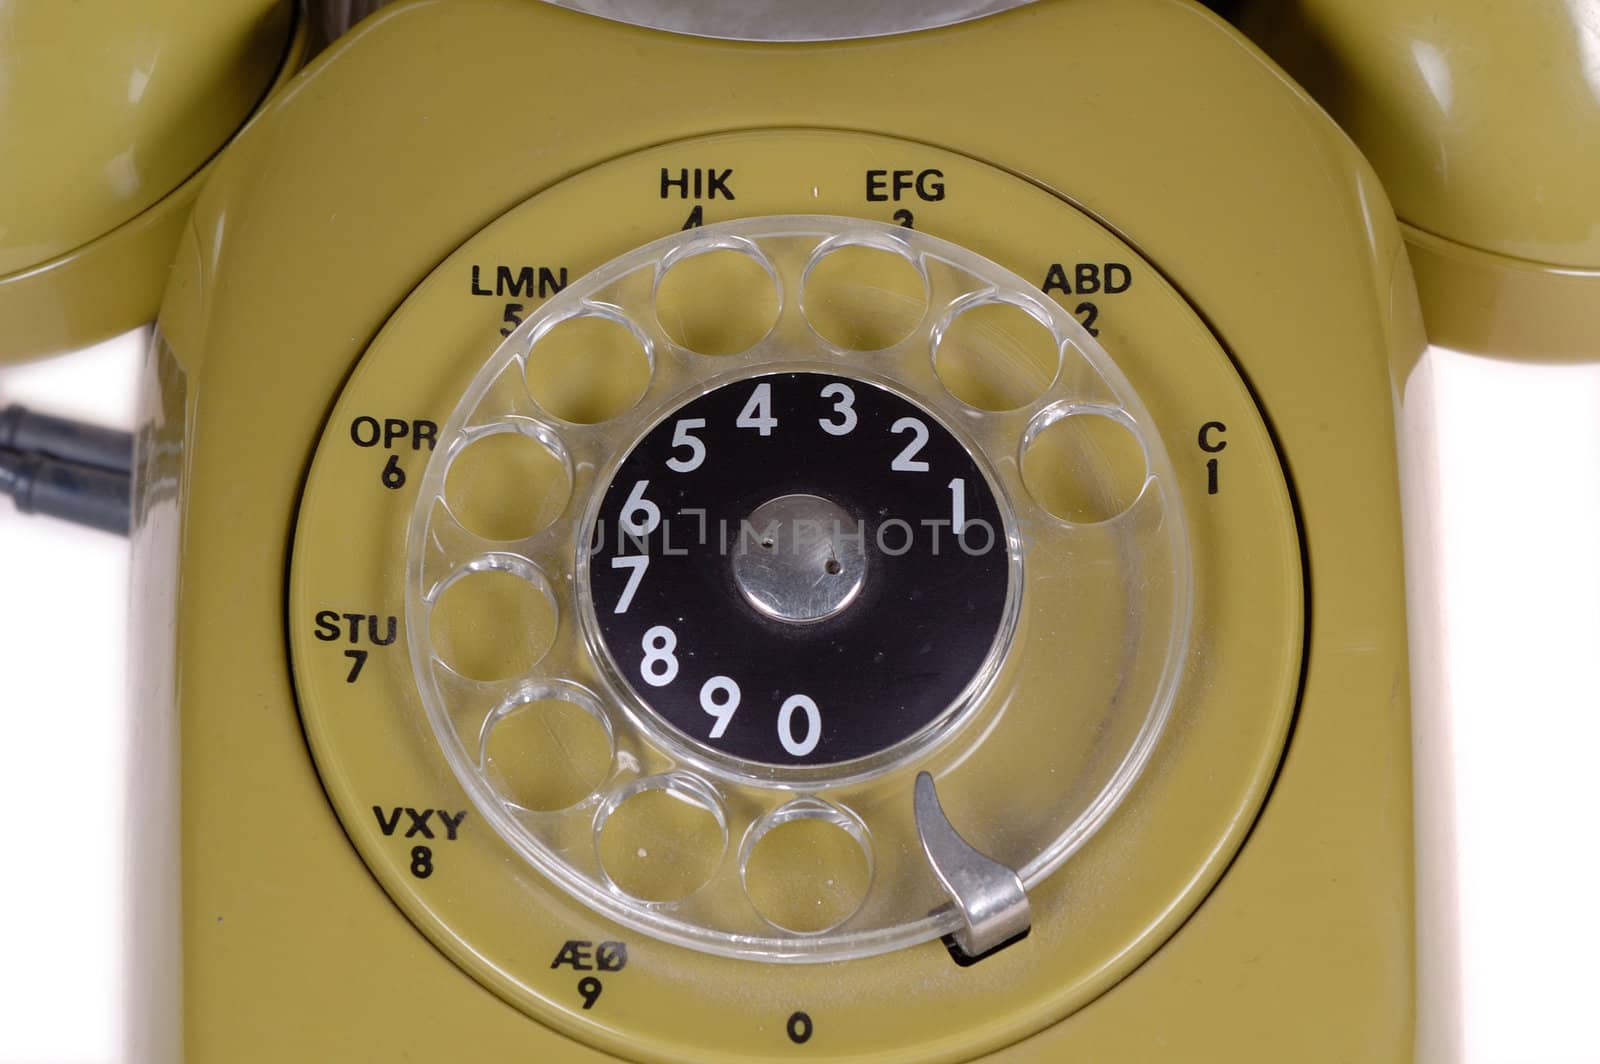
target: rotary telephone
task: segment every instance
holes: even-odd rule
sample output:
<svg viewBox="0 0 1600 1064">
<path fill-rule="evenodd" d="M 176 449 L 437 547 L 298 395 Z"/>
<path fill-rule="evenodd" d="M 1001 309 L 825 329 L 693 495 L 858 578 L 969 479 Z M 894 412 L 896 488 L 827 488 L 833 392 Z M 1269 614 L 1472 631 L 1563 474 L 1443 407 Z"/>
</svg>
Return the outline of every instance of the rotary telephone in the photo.
<svg viewBox="0 0 1600 1064">
<path fill-rule="evenodd" d="M 1550 358 L 1587 354 L 1593 250 L 1545 228 L 1513 245 L 1473 230 L 1530 223 L 1431 200 L 1425 176 L 1400 185 L 1403 226 L 1356 144 L 1236 28 L 1186 0 L 1045 0 L 918 13 L 721 9 L 582 12 L 529 1 L 401 2 L 378 10 L 301 70 L 315 28 L 283 2 L 208 6 L 259 62 L 234 69 L 266 101 L 214 162 L 215 132 L 243 119 L 242 88 L 179 164 L 203 170 L 89 244 L 62 235 L 49 262 L 0 279 L 7 354 L 40 353 L 140 320 L 150 289 L 90 309 L 84 294 L 143 258 L 168 260 L 147 374 L 133 499 L 141 720 L 135 756 L 154 830 L 135 908 L 134 1052 L 150 1060 L 1409 1060 L 1429 1049 L 1419 1033 L 1409 692 L 1393 403 L 1425 336 Z M 1224 10 L 1327 101 L 1390 180 L 1422 169 L 1353 83 L 1414 103 L 1414 85 L 1341 80 L 1341 30 L 1412 15 L 1329 1 Z M 1549 310 L 1531 324 L 1492 305 L 1524 294 Z"/>
</svg>

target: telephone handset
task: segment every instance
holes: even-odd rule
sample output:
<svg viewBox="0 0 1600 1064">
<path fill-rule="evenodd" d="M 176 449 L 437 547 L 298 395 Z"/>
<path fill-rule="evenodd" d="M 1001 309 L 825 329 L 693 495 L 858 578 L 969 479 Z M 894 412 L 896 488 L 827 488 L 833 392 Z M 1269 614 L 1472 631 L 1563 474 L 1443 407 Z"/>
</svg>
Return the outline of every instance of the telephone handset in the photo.
<svg viewBox="0 0 1600 1064">
<path fill-rule="evenodd" d="M 150 1058 L 229 1059 L 1039 1060 L 1084 1057 L 1406 1059 L 1412 1011 L 1408 724 L 1390 371 L 1423 343 L 1400 235 L 1373 175 L 1338 130 L 1226 24 L 1186 3 L 1043 3 L 899 35 L 776 43 L 679 35 L 537 4 L 455 1 L 385 7 L 270 101 L 217 165 L 179 248 L 154 350 L 138 544 L 155 614 L 140 659 L 175 732 L 151 732 L 150 764 L 182 751 L 182 881 L 150 895 L 172 923 L 141 923 L 173 969 L 132 1010 Z"/>
<path fill-rule="evenodd" d="M 1442 15 L 1431 3 L 1354 0 L 1235 0 L 1225 6 L 1238 25 L 1329 111 L 1373 164 L 1402 222 L 1431 342 L 1463 352 L 1544 362 L 1594 361 L 1600 325 L 1600 212 L 1590 178 L 1600 160 L 1595 72 L 1600 46 L 1592 4 L 1536 3 Z"/>
<path fill-rule="evenodd" d="M 201 5 L 183 0 L 93 1 L 69 4 L 32 4 L 8 11 L 0 42 L 0 245 L 0 364 L 88 346 L 147 323 L 158 308 L 182 228 L 218 154 L 266 97 L 280 90 L 303 64 L 311 44 L 308 22 L 289 0 L 215 0 Z"/>
</svg>

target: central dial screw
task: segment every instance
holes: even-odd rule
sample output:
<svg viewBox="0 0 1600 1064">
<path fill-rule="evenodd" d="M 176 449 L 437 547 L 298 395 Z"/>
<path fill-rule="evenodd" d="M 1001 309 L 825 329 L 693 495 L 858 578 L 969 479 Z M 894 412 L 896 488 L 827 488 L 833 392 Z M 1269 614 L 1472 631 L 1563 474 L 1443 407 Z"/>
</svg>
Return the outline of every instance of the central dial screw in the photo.
<svg viewBox="0 0 1600 1064">
<path fill-rule="evenodd" d="M 774 498 L 756 508 L 740 529 L 732 560 L 735 582 L 749 604 L 767 617 L 792 624 L 809 624 L 837 615 L 856 599 L 864 583 L 866 571 L 865 537 L 862 525 L 843 508 L 824 498 L 807 494 L 792 494 Z"/>
</svg>

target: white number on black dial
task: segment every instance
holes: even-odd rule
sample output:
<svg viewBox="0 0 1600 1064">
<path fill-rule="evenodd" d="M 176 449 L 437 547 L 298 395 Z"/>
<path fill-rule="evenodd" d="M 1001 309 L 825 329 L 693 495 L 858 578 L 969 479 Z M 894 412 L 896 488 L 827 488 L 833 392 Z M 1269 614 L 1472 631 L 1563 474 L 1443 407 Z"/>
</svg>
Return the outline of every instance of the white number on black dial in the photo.
<svg viewBox="0 0 1600 1064">
<path fill-rule="evenodd" d="M 917 457 L 928 442 L 930 437 L 928 428 L 924 422 L 914 417 L 902 417 L 892 424 L 890 431 L 897 434 L 911 433 L 911 440 L 895 458 L 891 464 L 891 469 L 900 472 L 927 472 L 930 467 L 928 462 Z"/>
<path fill-rule="evenodd" d="M 823 387 L 819 394 L 826 399 L 833 399 L 833 417 L 819 419 L 819 425 L 826 432 L 834 436 L 844 436 L 853 431 L 859 421 L 853 407 L 855 396 L 853 389 L 848 385 L 841 382 L 834 382 Z"/>
<path fill-rule="evenodd" d="M 666 466 L 676 472 L 683 473 L 691 472 L 700 467 L 707 457 L 707 450 L 704 442 L 692 434 L 694 430 L 706 428 L 704 419 L 694 418 L 680 419 L 675 423 L 673 441 L 675 449 L 687 449 L 688 453 L 686 457 L 673 457 L 666 460 Z"/>
</svg>

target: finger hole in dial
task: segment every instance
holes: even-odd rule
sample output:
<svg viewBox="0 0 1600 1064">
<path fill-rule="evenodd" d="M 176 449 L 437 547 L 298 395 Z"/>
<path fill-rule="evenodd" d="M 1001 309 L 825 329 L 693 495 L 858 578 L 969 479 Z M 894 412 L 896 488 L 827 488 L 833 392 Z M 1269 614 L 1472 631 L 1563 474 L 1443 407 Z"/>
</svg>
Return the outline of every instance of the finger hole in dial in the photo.
<svg viewBox="0 0 1600 1064">
<path fill-rule="evenodd" d="M 685 772 L 637 780 L 608 798 L 596 815 L 596 848 L 602 870 L 611 887 L 639 901 L 664 904 L 684 900 L 707 883 L 721 863 L 729 841 L 726 817 L 712 787 Z"/>
<path fill-rule="evenodd" d="M 712 246 L 705 249 L 688 248 L 685 254 L 665 261 L 655 288 L 655 314 L 663 332 L 678 346 L 703 355 L 724 356 L 745 352 L 766 337 L 777 321 L 781 304 L 775 270 L 752 246 L 748 248 L 741 246 Z"/>
<path fill-rule="evenodd" d="M 595 700 L 585 692 L 564 684 L 549 684 L 520 691 L 495 712 L 486 726 L 482 754 L 483 774 L 499 796 L 510 804 L 534 812 L 551 812 L 574 807 L 594 795 L 611 773 L 614 754 L 614 738 Z"/>
<path fill-rule="evenodd" d="M 579 424 L 595 424 L 616 418 L 631 409 L 644 394 L 652 375 L 651 355 L 646 340 L 627 324 L 605 313 L 579 313 L 556 322 L 535 337 L 525 361 L 525 379 L 529 394 L 546 412 L 564 421 Z"/>
<path fill-rule="evenodd" d="M 465 529 L 487 540 L 508 541 L 530 536 L 550 526 L 568 506 L 572 481 L 568 462 L 553 443 L 515 427 L 496 430 L 472 440 L 454 456 L 447 471 L 443 494 L 451 513 Z"/>
<path fill-rule="evenodd" d="M 1057 519 L 1074 524 L 1094 524 L 1113 520 L 1128 510 L 1139 497 L 1149 476 L 1147 457 L 1140 439 L 1119 411 L 1096 408 L 1079 408 L 1049 412 L 1034 421 L 1025 438 L 1022 457 L 1022 478 L 1036 504 Z"/>
<path fill-rule="evenodd" d="M 941 382 L 957 399 L 978 410 L 1001 411 L 1019 409 L 1039 399 L 1056 379 L 1061 367 L 1060 343 L 1050 327 L 1018 303 L 990 299 L 960 308 L 936 330 L 933 351 L 934 369 Z"/>
<path fill-rule="evenodd" d="M 542 659 L 554 642 L 559 611 L 548 581 L 538 569 L 523 559 L 509 555 L 490 555 L 474 561 L 446 580 L 434 599 L 428 615 L 428 634 L 435 656 L 455 673 L 473 680 L 493 682 L 524 675 Z"/>
<path fill-rule="evenodd" d="M 776 928 L 800 934 L 818 934 L 839 926 L 861 909 L 872 880 L 873 864 L 865 828 L 855 816 L 820 799 L 802 798 L 776 809 L 752 826 L 741 849 L 741 873 L 748 898 L 764 920 Z"/>
<path fill-rule="evenodd" d="M 827 342 L 846 351 L 869 352 L 884 350 L 903 341 L 913 333 L 926 315 L 928 304 L 928 277 L 904 251 L 860 243 L 843 243 L 821 247 L 806 268 L 802 284 L 802 310 L 812 329 Z"/>
</svg>

